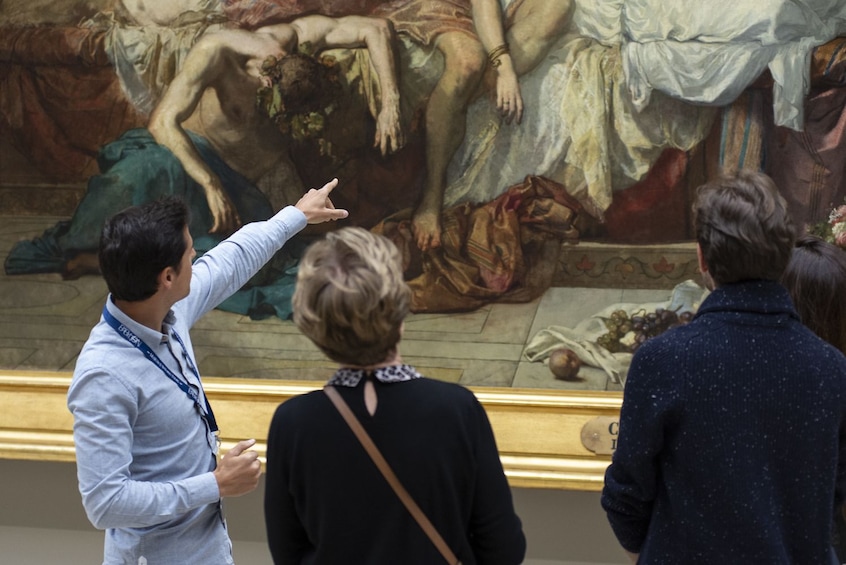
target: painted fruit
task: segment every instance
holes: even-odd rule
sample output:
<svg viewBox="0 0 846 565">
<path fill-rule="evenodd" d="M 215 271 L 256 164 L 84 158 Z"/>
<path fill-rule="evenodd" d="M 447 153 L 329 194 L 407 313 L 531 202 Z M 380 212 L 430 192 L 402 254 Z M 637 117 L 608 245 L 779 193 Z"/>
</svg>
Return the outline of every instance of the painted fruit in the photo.
<svg viewBox="0 0 846 565">
<path fill-rule="evenodd" d="M 557 379 L 566 380 L 575 380 L 581 367 L 581 360 L 575 352 L 567 348 L 560 348 L 555 350 L 550 354 L 549 361 L 549 366 L 550 370 Z"/>
</svg>

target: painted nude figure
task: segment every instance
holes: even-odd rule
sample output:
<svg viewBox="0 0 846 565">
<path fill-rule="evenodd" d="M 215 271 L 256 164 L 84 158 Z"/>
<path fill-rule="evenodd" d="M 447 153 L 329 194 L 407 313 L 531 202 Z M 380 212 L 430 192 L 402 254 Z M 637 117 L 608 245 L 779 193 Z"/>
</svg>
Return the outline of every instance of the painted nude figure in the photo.
<svg viewBox="0 0 846 565">
<path fill-rule="evenodd" d="M 151 115 L 148 128 L 131 130 L 102 148 L 98 159 L 100 173 L 89 178 L 86 191 L 70 222 L 61 222 L 34 240 L 18 242 L 5 262 L 6 273 L 59 272 L 68 279 L 99 272 L 97 257 L 100 230 L 105 219 L 128 206 L 170 195 L 181 197 L 192 210 L 190 227 L 198 252 L 209 250 L 243 223 L 267 219 L 290 198 L 286 190 L 301 191 L 301 186 L 284 186 L 300 180 L 289 175 L 278 182 L 280 171 L 292 171 L 288 149 L 293 141 L 284 119 L 326 107 L 328 97 L 338 90 L 327 65 L 298 51 L 305 47 L 314 55 L 331 48 L 366 47 L 378 80 L 380 102 L 376 116 L 374 145 L 385 155 L 401 148 L 406 142 L 400 121 L 400 96 L 396 80 L 395 35 L 388 20 L 355 16 L 332 18 L 312 14 L 284 24 L 263 27 L 253 31 L 228 29 L 206 34 L 192 47 L 182 66 Z M 282 109 L 274 118 L 258 102 L 260 89 L 275 89 Z M 279 192 L 275 200 L 262 190 L 268 187 Z"/>
<path fill-rule="evenodd" d="M 234 231 L 241 223 L 236 210 L 223 190 L 219 179 L 199 155 L 185 130 L 194 132 L 207 139 L 227 164 L 250 180 L 256 181 L 271 170 L 279 161 L 290 141 L 256 105 L 256 92 L 268 80 L 262 77 L 262 65 L 269 55 L 279 59 L 296 52 L 300 45 L 309 44 L 315 53 L 335 47 L 367 47 L 379 79 L 381 91 L 381 107 L 377 118 L 374 144 L 384 155 L 397 150 L 404 144 L 404 134 L 401 128 L 393 33 L 389 23 L 383 19 L 353 16 L 335 18 L 313 15 L 299 18 L 290 23 L 267 26 L 254 31 L 225 30 L 204 36 L 192 49 L 183 66 L 151 116 L 149 131 L 159 143 L 169 148 L 183 165 L 187 174 L 202 186 L 214 219 L 213 232 L 228 233 Z"/>
<path fill-rule="evenodd" d="M 480 87 L 488 85 L 497 108 L 506 122 L 520 124 L 524 106 L 517 77 L 534 68 L 542 59 L 553 42 L 560 37 L 570 20 L 573 8 L 572 0 L 514 0 L 508 8 L 508 20 L 513 23 L 506 30 L 500 0 L 395 0 L 381 7 L 374 13 L 391 19 L 398 33 L 408 34 L 415 42 L 436 47 L 444 56 L 444 70 L 429 98 L 426 108 L 426 153 L 427 175 L 422 197 L 413 215 L 412 226 L 418 247 L 423 250 L 439 247 L 441 243 L 441 227 L 440 212 L 443 203 L 447 166 L 464 139 L 467 106 L 479 93 Z"/>
</svg>

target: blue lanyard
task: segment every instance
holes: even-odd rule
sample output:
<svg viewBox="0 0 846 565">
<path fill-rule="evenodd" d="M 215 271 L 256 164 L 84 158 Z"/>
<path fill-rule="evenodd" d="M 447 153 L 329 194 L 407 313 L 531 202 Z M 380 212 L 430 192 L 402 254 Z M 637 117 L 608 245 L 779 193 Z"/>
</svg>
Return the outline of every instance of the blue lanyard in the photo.
<svg viewBox="0 0 846 565">
<path fill-rule="evenodd" d="M 219 430 L 212 410 L 204 391 L 202 396 L 205 403 L 201 404 L 197 391 L 186 382 L 173 373 L 152 350 L 149 346 L 130 329 L 116 319 L 108 310 L 104 305 L 103 312 L 104 320 L 121 336 L 138 349 L 188 396 L 200 410 L 201 416 L 206 422 L 212 434 Z M 174 330 L 173 335 L 182 348 L 188 365 L 200 382 L 199 373 L 191 360 L 184 343 Z"/>
</svg>

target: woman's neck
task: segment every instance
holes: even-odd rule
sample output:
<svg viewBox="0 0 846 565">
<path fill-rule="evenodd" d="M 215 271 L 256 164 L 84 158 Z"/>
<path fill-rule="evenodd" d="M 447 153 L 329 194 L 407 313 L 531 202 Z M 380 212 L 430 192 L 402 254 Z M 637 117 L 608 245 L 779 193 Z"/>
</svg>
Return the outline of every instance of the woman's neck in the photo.
<svg viewBox="0 0 846 565">
<path fill-rule="evenodd" d="M 395 350 L 386 360 L 380 363 L 368 365 L 357 365 L 346 363 L 340 365 L 343 367 L 357 370 L 370 371 L 374 371 L 374 370 L 386 367 L 399 365 L 403 363 L 401 356 L 398 350 Z"/>
</svg>

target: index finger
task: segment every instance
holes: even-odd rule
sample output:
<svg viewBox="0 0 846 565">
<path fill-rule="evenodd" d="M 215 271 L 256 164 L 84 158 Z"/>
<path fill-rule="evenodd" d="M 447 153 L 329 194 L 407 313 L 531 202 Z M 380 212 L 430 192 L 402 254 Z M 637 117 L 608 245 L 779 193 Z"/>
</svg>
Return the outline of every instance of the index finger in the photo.
<svg viewBox="0 0 846 565">
<path fill-rule="evenodd" d="M 338 182 L 339 182 L 337 178 L 334 178 L 334 179 L 325 184 L 324 186 L 319 189 L 319 191 L 326 193 L 327 195 L 337 186 Z"/>
</svg>

